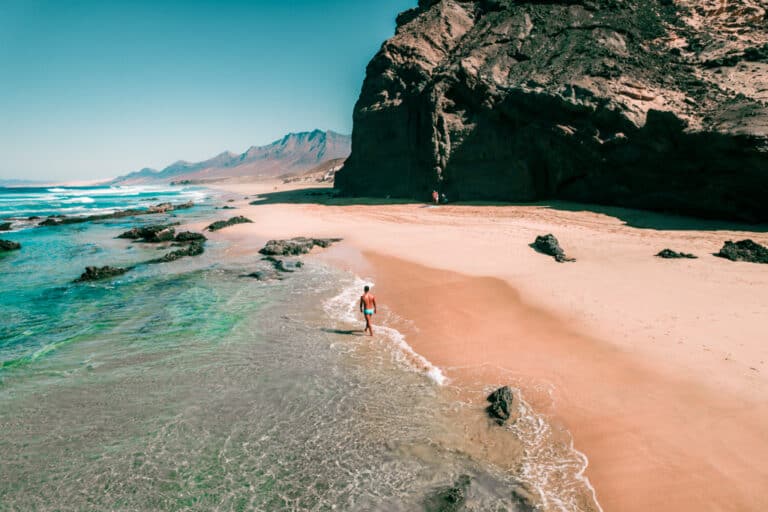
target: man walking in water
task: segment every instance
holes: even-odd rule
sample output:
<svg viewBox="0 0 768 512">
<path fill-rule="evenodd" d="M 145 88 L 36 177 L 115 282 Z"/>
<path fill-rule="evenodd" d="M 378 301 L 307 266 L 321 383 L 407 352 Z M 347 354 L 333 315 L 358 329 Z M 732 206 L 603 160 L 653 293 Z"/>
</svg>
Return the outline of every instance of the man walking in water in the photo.
<svg viewBox="0 0 768 512">
<path fill-rule="evenodd" d="M 360 311 L 364 313 L 366 324 L 364 332 L 368 332 L 372 337 L 373 335 L 371 321 L 371 317 L 376 311 L 376 305 L 375 296 L 370 292 L 370 288 L 367 284 L 364 288 L 364 293 L 360 299 Z"/>
</svg>

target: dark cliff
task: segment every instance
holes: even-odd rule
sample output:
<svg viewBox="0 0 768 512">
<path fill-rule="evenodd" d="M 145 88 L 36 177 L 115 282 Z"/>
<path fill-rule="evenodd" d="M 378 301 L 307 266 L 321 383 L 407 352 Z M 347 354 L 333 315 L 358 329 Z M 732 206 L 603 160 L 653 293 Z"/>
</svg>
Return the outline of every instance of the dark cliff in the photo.
<svg viewBox="0 0 768 512">
<path fill-rule="evenodd" d="M 759 0 L 527 0 L 420 0 L 418 7 L 400 14 L 395 36 L 386 42 L 368 66 L 360 98 L 355 106 L 351 156 L 336 177 L 336 185 L 345 195 L 394 196 L 426 199 L 432 189 L 440 189 L 451 201 L 476 199 L 524 201 L 558 198 L 752 221 L 768 221 L 768 11 Z"/>
</svg>

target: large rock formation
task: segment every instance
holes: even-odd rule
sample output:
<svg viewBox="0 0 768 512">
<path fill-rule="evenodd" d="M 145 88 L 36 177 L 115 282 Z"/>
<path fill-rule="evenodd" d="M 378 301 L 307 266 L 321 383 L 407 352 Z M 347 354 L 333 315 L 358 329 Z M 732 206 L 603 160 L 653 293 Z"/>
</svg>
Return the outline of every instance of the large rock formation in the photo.
<svg viewBox="0 0 768 512">
<path fill-rule="evenodd" d="M 336 186 L 346 195 L 400 196 L 427 199 L 434 188 L 447 194 L 449 200 L 488 199 L 523 201 L 558 198 L 755 221 L 768 221 L 768 106 L 768 10 L 760 0 L 419 0 L 418 6 L 398 16 L 396 35 L 385 43 L 369 65 L 361 94 L 355 108 L 351 155 L 336 177 Z"/>
</svg>

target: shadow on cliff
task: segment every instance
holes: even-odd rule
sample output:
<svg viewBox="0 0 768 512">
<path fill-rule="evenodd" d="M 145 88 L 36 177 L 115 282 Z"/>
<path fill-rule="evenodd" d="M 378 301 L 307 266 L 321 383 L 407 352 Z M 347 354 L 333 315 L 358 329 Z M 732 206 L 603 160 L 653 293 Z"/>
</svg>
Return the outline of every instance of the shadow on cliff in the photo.
<svg viewBox="0 0 768 512">
<path fill-rule="evenodd" d="M 449 204 L 460 206 L 513 206 L 546 208 L 559 211 L 578 212 L 590 212 L 616 218 L 631 227 L 656 230 L 733 231 L 740 231 L 761 233 L 768 232 L 768 224 L 752 224 L 682 216 L 628 208 L 554 200 L 533 202 L 462 201 Z M 313 204 L 333 206 L 412 204 L 425 207 L 429 205 L 425 202 L 421 204 L 413 199 L 369 197 L 338 197 L 334 189 L 326 187 L 318 187 L 261 194 L 257 200 L 250 203 L 255 205 L 278 204 Z"/>
</svg>

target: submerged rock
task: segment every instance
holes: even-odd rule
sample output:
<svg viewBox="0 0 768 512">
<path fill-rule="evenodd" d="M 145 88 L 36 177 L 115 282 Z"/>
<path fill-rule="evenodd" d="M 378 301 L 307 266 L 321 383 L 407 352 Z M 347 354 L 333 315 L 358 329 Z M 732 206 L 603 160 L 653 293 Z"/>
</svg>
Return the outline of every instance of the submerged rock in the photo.
<svg viewBox="0 0 768 512">
<path fill-rule="evenodd" d="M 697 259 L 698 257 L 694 255 L 689 253 L 677 252 L 667 248 L 665 248 L 655 256 L 666 259 L 679 259 L 684 258 L 693 259 Z"/>
<path fill-rule="evenodd" d="M 244 223 L 252 223 L 251 219 L 241 216 L 237 216 L 229 219 L 225 221 L 223 220 L 217 221 L 208 226 L 207 229 L 210 231 L 215 231 L 234 225 Z"/>
<path fill-rule="evenodd" d="M 0 240 L 0 252 L 12 251 L 21 249 L 21 244 L 17 242 L 6 240 Z"/>
<path fill-rule="evenodd" d="M 552 234 L 550 234 L 543 236 L 537 236 L 535 242 L 530 246 L 540 252 L 554 257 L 557 262 L 572 262 L 576 260 L 572 258 L 567 258 L 558 241 Z"/>
<path fill-rule="evenodd" d="M 491 403 L 486 409 L 486 411 L 491 418 L 495 420 L 497 424 L 502 425 L 511 418 L 512 414 L 513 397 L 511 389 L 507 386 L 499 388 L 489 395 L 486 399 Z"/>
<path fill-rule="evenodd" d="M 283 256 L 307 254 L 316 246 L 323 248 L 327 248 L 332 244 L 341 241 L 341 238 L 330 238 L 324 239 L 300 237 L 283 240 L 269 240 L 265 246 L 259 252 L 262 254 L 270 256 Z"/>
<path fill-rule="evenodd" d="M 1 223 L 0 224 L 0 231 L 10 231 L 12 228 L 12 223 L 10 222 L 3 222 Z"/>
<path fill-rule="evenodd" d="M 267 256 L 262 260 L 271 263 L 274 269 L 283 272 L 291 273 L 303 267 L 303 262 L 299 260 L 284 260 L 276 258 L 272 256 Z"/>
<path fill-rule="evenodd" d="M 276 270 L 272 269 L 262 270 L 251 273 L 246 276 L 259 280 L 257 281 L 283 280 L 283 278 Z"/>
<path fill-rule="evenodd" d="M 123 274 L 130 270 L 129 268 L 124 268 L 107 266 L 101 267 L 90 266 L 85 268 L 85 272 L 74 282 L 80 282 L 95 281 L 105 279 Z"/>
<path fill-rule="evenodd" d="M 722 249 L 715 255 L 734 261 L 738 261 L 767 264 L 768 262 L 768 248 L 755 242 L 750 239 L 746 239 L 738 242 L 726 241 Z"/>
<path fill-rule="evenodd" d="M 432 496 L 428 497 L 424 505 L 427 512 L 457 512 L 463 509 L 465 504 L 468 492 L 471 486 L 471 478 L 467 475 L 461 475 L 453 486 L 438 490 Z"/>
</svg>

